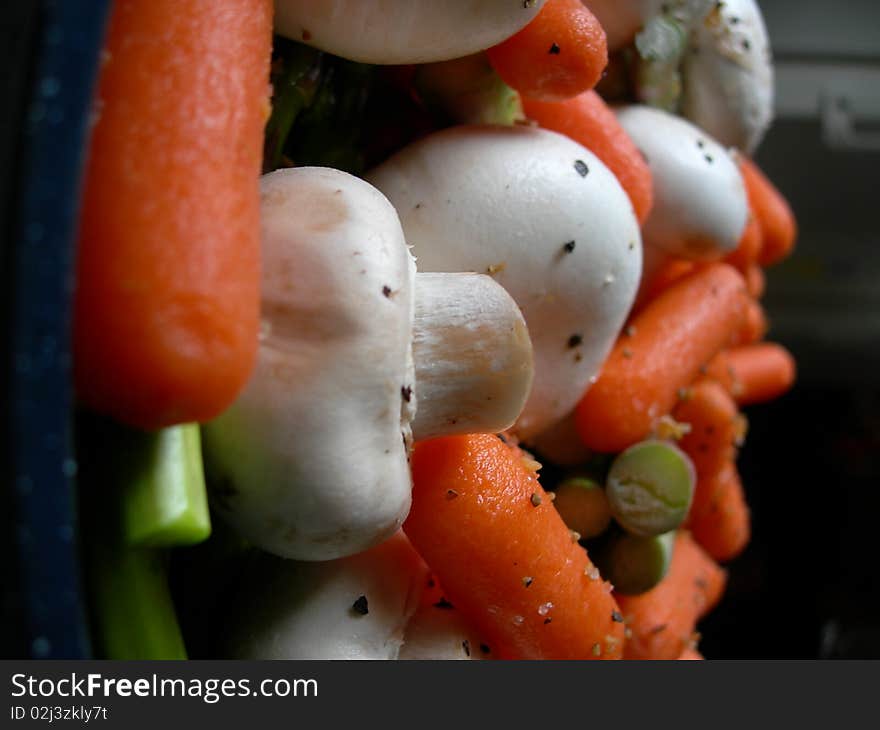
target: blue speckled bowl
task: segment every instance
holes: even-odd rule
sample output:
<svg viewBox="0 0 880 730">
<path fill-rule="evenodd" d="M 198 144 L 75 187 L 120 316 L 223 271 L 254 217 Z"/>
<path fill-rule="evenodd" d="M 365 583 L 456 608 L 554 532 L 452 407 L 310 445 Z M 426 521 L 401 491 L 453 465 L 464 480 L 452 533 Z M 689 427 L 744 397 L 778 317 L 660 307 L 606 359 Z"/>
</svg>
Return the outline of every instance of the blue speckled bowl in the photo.
<svg viewBox="0 0 880 730">
<path fill-rule="evenodd" d="M 7 437 L 4 441 L 4 556 L 12 581 L 5 584 L 3 611 L 3 655 L 8 658 L 85 658 L 91 656 L 78 552 L 75 486 L 76 464 L 73 453 L 70 330 L 75 238 L 89 109 L 110 0 L 44 0 L 9 4 L 0 25 L 5 69 L 11 71 L 4 82 L 4 125 L 0 139 L 3 156 L 2 232 L 6 238 L 0 272 L 4 277 L 3 332 L 8 344 L 3 364 Z"/>
</svg>

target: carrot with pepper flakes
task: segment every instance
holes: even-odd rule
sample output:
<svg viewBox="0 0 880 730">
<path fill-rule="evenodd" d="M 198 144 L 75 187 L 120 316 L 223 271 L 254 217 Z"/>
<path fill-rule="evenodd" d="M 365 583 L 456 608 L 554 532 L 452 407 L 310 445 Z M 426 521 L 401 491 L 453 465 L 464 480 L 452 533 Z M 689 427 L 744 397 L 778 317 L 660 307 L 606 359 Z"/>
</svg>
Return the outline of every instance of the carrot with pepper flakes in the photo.
<svg viewBox="0 0 880 730">
<path fill-rule="evenodd" d="M 494 435 L 466 435 L 434 439 L 417 443 L 412 461 L 413 505 L 403 530 L 436 575 L 448 597 L 490 645 L 495 656 L 508 659 L 620 659 L 623 645 L 623 624 L 610 588 L 564 523 L 521 453 L 508 447 Z"/>
<path fill-rule="evenodd" d="M 706 375 L 716 380 L 727 388 L 738 404 L 744 406 L 773 400 L 788 391 L 792 386 L 796 377 L 796 366 L 793 356 L 783 347 L 775 343 L 758 343 L 729 349 L 716 355 L 706 367 Z"/>
<path fill-rule="evenodd" d="M 735 465 L 731 462 L 729 466 L 720 472 L 711 490 L 712 494 L 708 503 L 699 513 L 695 513 L 689 524 L 694 538 L 706 552 L 719 562 L 725 562 L 731 560 L 740 554 L 749 542 L 751 532 L 750 513 L 745 499 L 743 487 Z"/>
<path fill-rule="evenodd" d="M 786 257 L 793 249 L 797 235 L 797 225 L 795 217 L 786 199 L 753 161 L 741 156 L 739 160 L 739 168 L 745 185 L 750 207 L 757 218 L 761 231 L 762 243 L 757 262 L 763 266 L 769 266 Z"/>
<path fill-rule="evenodd" d="M 748 300 L 743 279 L 734 267 L 715 262 L 676 282 L 636 314 L 617 341 L 598 378 L 576 407 L 575 420 L 579 434 L 587 447 L 599 452 L 618 452 L 647 437 L 657 419 L 671 411 L 681 389 L 693 382 L 702 366 L 731 341 L 745 321 Z"/>
<path fill-rule="evenodd" d="M 558 101 L 573 97 L 596 86 L 608 62 L 606 34 L 595 16 L 578 0 L 547 0 L 543 8 L 531 22 L 516 34 L 487 51 L 490 63 L 505 82 L 524 96 L 550 101 Z"/>
<path fill-rule="evenodd" d="M 100 77 L 86 176 L 80 235 L 74 321 L 75 374 L 78 396 L 87 405 L 134 426 L 150 429 L 185 421 L 204 421 L 221 413 L 234 399 L 252 370 L 258 343 L 260 270 L 259 189 L 264 125 L 267 118 L 272 12 L 270 0 L 224 0 L 183 3 L 172 0 L 117 0 L 110 22 Z"/>
<path fill-rule="evenodd" d="M 681 393 L 682 398 L 673 411 L 673 416 L 676 421 L 689 424 L 690 429 L 678 442 L 678 446 L 689 456 L 695 468 L 697 479 L 690 510 L 691 515 L 700 513 L 712 498 L 711 488 L 718 473 L 735 458 L 737 443 L 742 435 L 742 421 L 735 402 L 722 385 L 707 378 L 702 378 Z"/>
<path fill-rule="evenodd" d="M 615 114 L 595 91 L 590 90 L 568 100 L 553 102 L 524 98 L 523 105 L 526 116 L 546 129 L 563 134 L 592 151 L 611 171 L 621 184 L 630 199 L 639 222 L 643 224 L 653 206 L 653 183 L 649 166 L 634 143 L 618 121 Z"/>
<path fill-rule="evenodd" d="M 726 584 L 727 574 L 693 539 L 687 531 L 679 531 L 676 538 L 671 564 L 666 576 L 656 587 L 645 593 L 632 596 L 617 596 L 629 636 L 624 647 L 624 659 L 675 660 L 694 644 L 694 631 L 697 623 L 720 599 Z"/>
</svg>

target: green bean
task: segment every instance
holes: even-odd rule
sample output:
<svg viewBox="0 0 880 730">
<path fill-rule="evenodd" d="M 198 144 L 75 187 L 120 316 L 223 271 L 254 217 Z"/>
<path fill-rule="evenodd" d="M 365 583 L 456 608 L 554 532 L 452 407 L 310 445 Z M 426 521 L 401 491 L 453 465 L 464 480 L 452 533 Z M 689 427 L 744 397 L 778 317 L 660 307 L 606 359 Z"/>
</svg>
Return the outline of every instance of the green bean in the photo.
<svg viewBox="0 0 880 730">
<path fill-rule="evenodd" d="M 694 468 L 688 456 L 669 441 L 649 440 L 635 444 L 618 455 L 612 464 L 607 477 L 606 490 L 612 515 L 625 530 L 635 535 L 646 536 L 658 535 L 677 528 L 686 517 L 693 495 L 695 476 Z"/>
</svg>

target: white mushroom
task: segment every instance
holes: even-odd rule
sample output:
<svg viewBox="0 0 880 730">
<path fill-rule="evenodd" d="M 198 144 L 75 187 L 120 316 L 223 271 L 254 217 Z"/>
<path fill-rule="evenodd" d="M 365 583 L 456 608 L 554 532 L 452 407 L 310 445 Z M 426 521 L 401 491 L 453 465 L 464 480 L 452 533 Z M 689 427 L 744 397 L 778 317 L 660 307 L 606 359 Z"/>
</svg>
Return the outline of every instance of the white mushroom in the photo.
<svg viewBox="0 0 880 730">
<path fill-rule="evenodd" d="M 417 607 L 427 576 L 427 568 L 401 532 L 377 546 L 355 556 L 319 563 L 307 563 L 281 559 L 264 554 L 254 556 L 237 591 L 238 605 L 231 609 L 225 638 L 220 642 L 224 658 L 241 659 L 393 660 L 397 658 L 407 624 Z"/>
<path fill-rule="evenodd" d="M 486 49 L 513 35 L 530 22 L 541 9 L 544 0 L 390 0 L 275 0 L 275 30 L 282 35 L 352 60 L 376 64 L 411 64 L 445 60 L 460 57 Z"/>
<path fill-rule="evenodd" d="M 214 509 L 255 545 L 278 555 L 305 560 L 328 560 L 364 550 L 396 532 L 409 510 L 411 485 L 407 460 L 414 429 L 417 437 L 465 431 L 498 431 L 512 424 L 524 404 L 531 382 L 531 346 L 524 320 L 510 296 L 488 277 L 471 274 L 418 276 L 394 209 L 380 193 L 364 181 L 340 171 L 320 168 L 297 168 L 274 172 L 261 179 L 261 218 L 263 246 L 262 334 L 256 370 L 234 406 L 203 429 Z"/>
<path fill-rule="evenodd" d="M 683 67 L 684 86 L 681 113 L 725 145 L 736 147 L 750 154 L 756 149 L 771 123 L 773 115 L 773 69 L 768 35 L 758 4 L 753 0 L 727 0 L 715 4 L 714 8 L 692 32 L 691 46 Z"/>
<path fill-rule="evenodd" d="M 748 207 L 744 185 L 737 166 L 729 152 L 707 134 L 686 120 L 663 111 L 644 106 L 629 106 L 617 110 L 618 120 L 647 159 L 654 181 L 654 206 L 642 229 L 646 246 L 657 247 L 669 254 L 691 259 L 717 259 L 736 248 L 747 221 Z"/>
<path fill-rule="evenodd" d="M 403 641 L 398 658 L 402 660 L 474 660 L 491 658 L 491 648 L 473 629 L 454 605 L 445 599 L 434 578 L 431 577 L 421 599 L 419 607 L 407 623 Z"/>
<path fill-rule="evenodd" d="M 366 176 L 394 203 L 422 271 L 470 270 L 489 273 L 513 295 L 528 324 L 535 352 L 535 379 L 530 397 L 514 429 L 523 438 L 542 431 L 571 411 L 606 357 L 632 304 L 641 271 L 641 242 L 638 224 L 629 199 L 614 176 L 591 152 L 562 135 L 530 127 L 455 127 L 430 135 L 399 152 Z"/>
</svg>

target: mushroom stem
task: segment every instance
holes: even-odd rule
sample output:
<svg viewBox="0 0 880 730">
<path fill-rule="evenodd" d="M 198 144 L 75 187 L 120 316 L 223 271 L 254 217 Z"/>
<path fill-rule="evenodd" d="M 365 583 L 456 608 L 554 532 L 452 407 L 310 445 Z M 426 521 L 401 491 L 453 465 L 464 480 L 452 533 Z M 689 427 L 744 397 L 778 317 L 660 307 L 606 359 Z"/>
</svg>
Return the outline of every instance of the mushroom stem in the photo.
<svg viewBox="0 0 880 730">
<path fill-rule="evenodd" d="M 519 416 L 531 389 L 533 371 L 531 342 L 525 321 L 515 302 L 505 289 L 488 276 L 480 274 L 418 273 L 415 279 L 415 316 L 413 330 L 413 352 L 418 400 L 412 435 L 418 440 L 441 435 L 481 432 L 500 432 L 510 427 Z"/>
</svg>

